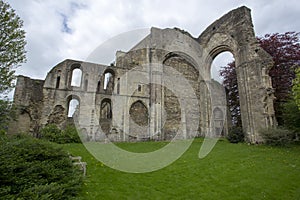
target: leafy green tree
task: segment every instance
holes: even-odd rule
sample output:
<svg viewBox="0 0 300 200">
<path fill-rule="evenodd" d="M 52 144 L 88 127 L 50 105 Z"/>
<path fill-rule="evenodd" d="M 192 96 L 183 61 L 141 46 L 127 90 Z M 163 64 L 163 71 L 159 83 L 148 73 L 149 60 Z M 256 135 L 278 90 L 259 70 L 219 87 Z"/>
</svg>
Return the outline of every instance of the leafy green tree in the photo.
<svg viewBox="0 0 300 200">
<path fill-rule="evenodd" d="M 300 109 L 298 109 L 296 102 L 292 97 L 290 100 L 289 100 L 284 104 L 283 115 L 285 127 L 286 127 L 291 130 L 292 130 L 297 133 L 300 133 Z"/>
<path fill-rule="evenodd" d="M 2 100 L 0 98 L 0 132 L 5 132 L 6 129 L 7 131 L 8 125 L 11 119 L 15 119 L 16 111 L 14 107 L 10 101 Z"/>
<path fill-rule="evenodd" d="M 297 105 L 299 110 L 300 110 L 300 68 L 297 68 L 296 71 L 296 77 L 293 81 L 293 89 L 292 87 L 294 97 L 296 104 Z"/>
<path fill-rule="evenodd" d="M 26 54 L 25 47 L 26 43 L 25 38 L 25 32 L 22 28 L 23 22 L 15 12 L 10 6 L 2 0 L 0 0 L 0 132 L 6 132 L 8 124 L 15 114 L 14 110 L 12 108 L 12 103 L 7 100 L 7 95 L 9 91 L 14 87 L 13 82 L 14 78 L 15 68 L 26 61 Z"/>
<path fill-rule="evenodd" d="M 6 3 L 2 0 L 0 0 L 0 60 L 0 95 L 8 91 L 13 87 L 14 73 L 14 69 L 26 61 L 26 54 L 25 47 L 26 43 L 25 36 L 25 32 L 22 28 L 23 26 L 23 22 L 15 12 L 10 6 L 10 5 Z"/>
</svg>

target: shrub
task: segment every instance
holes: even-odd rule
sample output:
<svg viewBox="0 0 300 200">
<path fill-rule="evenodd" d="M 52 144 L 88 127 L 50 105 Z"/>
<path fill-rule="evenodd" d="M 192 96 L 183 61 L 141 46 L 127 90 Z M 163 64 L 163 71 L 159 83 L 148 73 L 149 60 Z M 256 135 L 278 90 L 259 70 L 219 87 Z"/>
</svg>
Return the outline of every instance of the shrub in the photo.
<svg viewBox="0 0 300 200">
<path fill-rule="evenodd" d="M 68 125 L 64 130 L 60 130 L 55 124 L 51 124 L 46 126 L 41 130 L 41 138 L 49 141 L 61 144 L 70 143 L 80 143 L 81 141 L 79 136 L 77 132 L 77 130 L 75 126 Z"/>
<path fill-rule="evenodd" d="M 72 125 L 68 125 L 63 131 L 63 135 L 62 133 L 65 143 L 81 143 L 81 141 L 77 131 L 76 127 Z"/>
<path fill-rule="evenodd" d="M 244 133 L 242 129 L 242 127 L 231 127 L 228 132 L 227 138 L 231 144 L 232 143 L 244 142 Z"/>
<path fill-rule="evenodd" d="M 41 137 L 43 139 L 47 140 L 51 142 L 56 142 L 61 136 L 62 132 L 55 124 L 51 124 L 46 126 L 41 130 L 40 138 Z"/>
<path fill-rule="evenodd" d="M 72 162 L 69 158 L 68 154 L 61 149 L 53 146 L 53 144 L 26 136 L 27 137 L 3 138 L 3 135 L 0 144 L 0 195 L 1 199 L 68 199 L 76 195 L 80 188 L 82 180 L 82 172 L 73 166 Z"/>
<path fill-rule="evenodd" d="M 289 144 L 293 142 L 293 133 L 289 130 L 279 127 L 277 128 L 268 128 L 260 130 L 260 135 L 261 135 L 263 139 L 265 144 L 275 146 L 284 146 Z"/>
<path fill-rule="evenodd" d="M 291 130 L 294 132 L 294 136 L 296 140 L 298 135 L 300 134 L 300 111 L 296 103 L 293 99 L 289 99 L 284 105 L 283 116 L 284 122 L 284 126 L 290 130 Z"/>
</svg>

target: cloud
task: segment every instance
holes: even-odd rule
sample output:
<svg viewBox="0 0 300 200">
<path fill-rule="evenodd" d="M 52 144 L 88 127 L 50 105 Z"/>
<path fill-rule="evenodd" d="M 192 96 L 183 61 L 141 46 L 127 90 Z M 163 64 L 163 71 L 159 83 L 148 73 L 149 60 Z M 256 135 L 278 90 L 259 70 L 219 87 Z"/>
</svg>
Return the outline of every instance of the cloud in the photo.
<svg viewBox="0 0 300 200">
<path fill-rule="evenodd" d="M 183 1 L 137 0 L 126 1 L 118 0 L 67 0 L 61 1 L 39 0 L 9 0 L 8 3 L 15 9 L 17 13 L 24 21 L 24 28 L 27 33 L 26 37 L 27 41 L 27 58 L 28 62 L 18 69 L 17 73 L 29 76 L 35 78 L 44 79 L 47 73 L 53 66 L 67 58 L 73 59 L 84 60 L 101 44 L 110 38 L 121 33 L 141 28 L 149 28 L 153 26 L 162 28 L 171 27 L 169 28 L 178 27 L 189 32 L 196 38 L 206 27 L 229 11 L 242 5 L 246 5 L 252 9 L 252 15 L 256 34 L 261 35 L 268 33 L 292 31 L 300 31 L 299 15 L 300 11 L 300 3 L 296 0 L 285 1 L 281 0 L 266 1 L 254 0 L 239 1 L 225 0 L 221 1 L 187 0 Z M 104 61 L 110 63 L 110 58 Z M 123 44 L 120 48 L 126 49 Z M 109 48 L 113 50 L 117 48 Z"/>
</svg>

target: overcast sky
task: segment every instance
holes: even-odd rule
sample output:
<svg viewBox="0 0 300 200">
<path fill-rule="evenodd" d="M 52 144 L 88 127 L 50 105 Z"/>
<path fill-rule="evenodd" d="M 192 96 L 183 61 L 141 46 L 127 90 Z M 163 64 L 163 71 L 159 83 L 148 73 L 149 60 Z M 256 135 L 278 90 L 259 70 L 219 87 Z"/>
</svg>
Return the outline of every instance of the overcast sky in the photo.
<svg viewBox="0 0 300 200">
<path fill-rule="evenodd" d="M 213 0 L 209 1 L 197 0 L 102 0 L 8 0 L 8 3 L 13 7 L 24 22 L 24 28 L 26 32 L 27 48 L 27 63 L 18 68 L 17 73 L 39 79 L 44 79 L 48 71 L 57 64 L 67 58 L 79 60 L 85 60 L 95 48 L 111 38 L 121 33 L 143 28 L 157 27 L 162 28 L 169 28 L 178 27 L 187 31 L 194 37 L 198 37 L 203 30 L 217 19 L 231 10 L 243 5 L 249 7 L 252 11 L 252 18 L 256 35 L 261 36 L 268 33 L 273 33 L 277 32 L 282 33 L 289 31 L 300 31 L 300 0 L 250 0 L 246 1 L 236 0 Z M 112 61 L 105 61 L 101 64 L 108 64 Z M 122 50 L 129 50 L 122 46 L 120 45 Z M 229 55 L 224 55 L 227 59 Z M 226 59 L 220 57 L 219 60 Z"/>
</svg>

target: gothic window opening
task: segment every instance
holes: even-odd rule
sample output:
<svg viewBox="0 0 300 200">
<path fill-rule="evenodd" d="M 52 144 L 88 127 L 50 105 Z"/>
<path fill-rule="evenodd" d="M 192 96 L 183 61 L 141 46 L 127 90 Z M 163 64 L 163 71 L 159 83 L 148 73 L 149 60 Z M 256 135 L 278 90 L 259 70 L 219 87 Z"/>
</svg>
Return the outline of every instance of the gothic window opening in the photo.
<svg viewBox="0 0 300 200">
<path fill-rule="evenodd" d="M 80 103 L 79 105 L 79 100 L 78 100 L 74 98 L 73 98 L 69 101 L 68 110 L 68 117 L 72 117 L 77 114 L 79 114 L 79 107 Z"/>
<path fill-rule="evenodd" d="M 81 85 L 81 81 L 82 73 L 81 69 L 77 68 L 75 68 L 72 72 L 71 86 L 80 87 Z"/>
<path fill-rule="evenodd" d="M 57 76 L 56 83 L 56 89 L 58 89 L 60 85 L 60 76 Z"/>
<path fill-rule="evenodd" d="M 109 99 L 104 99 L 103 101 L 102 99 L 101 106 L 100 115 L 101 119 L 112 119 L 112 113 L 111 100 Z"/>
<path fill-rule="evenodd" d="M 101 81 L 98 81 L 97 86 L 97 92 L 100 92 L 101 85 Z"/>
<path fill-rule="evenodd" d="M 103 88 L 105 91 L 108 87 L 109 82 L 111 81 L 112 75 L 112 74 L 108 72 L 109 73 L 105 73 L 104 76 L 104 83 Z"/>
</svg>

